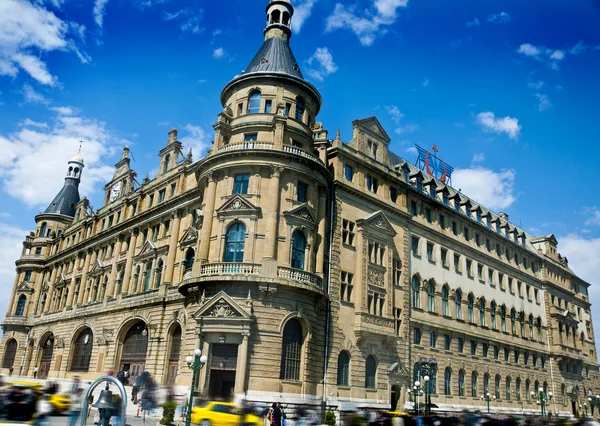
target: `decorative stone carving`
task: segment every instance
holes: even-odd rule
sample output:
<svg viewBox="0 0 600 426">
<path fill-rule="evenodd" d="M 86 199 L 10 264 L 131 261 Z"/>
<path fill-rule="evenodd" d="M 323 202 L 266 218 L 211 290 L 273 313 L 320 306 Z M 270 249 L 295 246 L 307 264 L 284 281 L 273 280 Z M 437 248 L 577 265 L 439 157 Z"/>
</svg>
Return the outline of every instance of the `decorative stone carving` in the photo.
<svg viewBox="0 0 600 426">
<path fill-rule="evenodd" d="M 380 287 L 384 287 L 385 281 L 385 270 L 382 270 L 374 268 L 369 268 L 368 270 L 367 281 L 369 285 L 377 286 Z"/>
<path fill-rule="evenodd" d="M 386 318 L 369 315 L 363 315 L 361 321 L 362 322 L 368 324 L 370 324 L 383 327 L 390 328 L 394 326 L 394 321 L 390 319 Z"/>
<path fill-rule="evenodd" d="M 209 315 L 213 317 L 240 317 L 239 313 L 232 308 L 222 297 L 213 307 Z"/>
</svg>

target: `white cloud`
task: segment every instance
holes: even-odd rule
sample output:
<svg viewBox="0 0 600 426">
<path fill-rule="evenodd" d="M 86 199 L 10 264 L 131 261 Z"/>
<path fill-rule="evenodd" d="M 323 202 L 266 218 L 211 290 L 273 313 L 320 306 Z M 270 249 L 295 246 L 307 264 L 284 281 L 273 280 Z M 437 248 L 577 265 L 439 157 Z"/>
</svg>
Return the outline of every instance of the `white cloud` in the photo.
<svg viewBox="0 0 600 426">
<path fill-rule="evenodd" d="M 550 54 L 550 57 L 551 59 L 559 61 L 564 59 L 565 58 L 565 54 L 564 51 L 560 50 L 556 50 Z"/>
<path fill-rule="evenodd" d="M 99 28 L 103 28 L 103 24 L 105 9 L 106 3 L 107 5 L 108 0 L 95 0 L 94 5 L 93 11 L 94 19 Z"/>
<path fill-rule="evenodd" d="M 538 102 L 537 107 L 539 111 L 544 111 L 552 107 L 552 105 L 547 95 L 539 93 L 535 93 L 534 95 L 538 100 Z"/>
<path fill-rule="evenodd" d="M 400 111 L 398 107 L 394 105 L 390 105 L 392 106 L 386 106 L 385 108 L 387 112 L 395 123 L 398 124 L 400 120 L 404 117 L 404 114 Z"/>
<path fill-rule="evenodd" d="M 15 260 L 19 258 L 23 247 L 22 243 L 31 230 L 21 229 L 13 225 L 0 222 L 0 282 L 4 283 L 3 287 L 4 291 L 0 292 L 0 312 L 7 312 L 8 306 L 10 299 L 13 285 L 15 278 Z"/>
<path fill-rule="evenodd" d="M 528 83 L 528 87 L 536 90 L 540 90 L 545 84 L 546 83 L 542 81 L 538 81 L 536 82 L 532 82 Z"/>
<path fill-rule="evenodd" d="M 395 133 L 397 134 L 410 133 L 414 132 L 420 128 L 417 124 L 406 124 L 406 125 L 398 127 L 395 129 Z"/>
<path fill-rule="evenodd" d="M 356 6 L 347 7 L 340 3 L 336 3 L 333 13 L 327 18 L 325 31 L 328 32 L 340 29 L 349 29 L 358 37 L 361 44 L 365 46 L 371 46 L 378 36 L 386 32 L 386 27 L 391 25 L 396 21 L 397 17 L 398 9 L 407 6 L 408 0 L 373 0 L 373 7 L 357 12 Z"/>
<path fill-rule="evenodd" d="M 186 155 L 189 149 L 191 148 L 195 159 L 200 159 L 206 154 L 206 150 L 211 147 L 211 133 L 205 131 L 202 127 L 190 124 L 187 124 L 182 128 L 189 134 L 179 139 L 184 146 L 184 151 Z"/>
<path fill-rule="evenodd" d="M 417 151 L 416 147 L 412 146 L 405 149 L 405 152 L 409 154 L 416 155 L 418 151 Z"/>
<path fill-rule="evenodd" d="M 24 99 L 24 103 L 32 103 L 36 104 L 39 103 L 47 105 L 49 102 L 43 95 L 35 91 L 32 86 L 26 83 L 23 87 L 22 92 Z"/>
<path fill-rule="evenodd" d="M 41 54 L 57 50 L 67 51 L 71 50 L 76 52 L 82 62 L 89 61 L 89 57 L 77 48 L 75 42 L 69 35 L 73 33 L 80 39 L 86 28 L 80 25 L 62 21 L 56 15 L 39 4 L 33 4 L 27 1 L 11 0 L 1 0 L 0 5 L 0 75 L 17 76 L 20 70 L 24 71 L 41 84 L 53 86 L 57 84 L 57 79 L 48 70 L 46 64 L 41 58 Z"/>
<path fill-rule="evenodd" d="M 573 55 L 577 55 L 582 54 L 587 52 L 589 48 L 589 46 L 584 43 L 582 42 L 584 41 L 579 41 L 576 45 L 569 49 L 569 54 Z"/>
<path fill-rule="evenodd" d="M 306 61 L 310 67 L 307 71 L 310 76 L 319 81 L 323 81 L 325 77 L 334 73 L 338 70 L 338 67 L 333 60 L 332 54 L 327 47 L 321 47 L 316 49 L 315 53 Z"/>
<path fill-rule="evenodd" d="M 526 56 L 533 57 L 537 58 L 541 53 L 541 50 L 534 46 L 528 43 L 525 43 L 520 46 L 517 52 L 525 55 Z"/>
<path fill-rule="evenodd" d="M 220 47 L 213 50 L 213 58 L 218 59 L 219 59 L 225 56 L 225 52 L 224 48 Z"/>
<path fill-rule="evenodd" d="M 423 87 L 427 87 L 429 84 L 429 79 L 427 78 L 425 78 L 422 84 Z"/>
<path fill-rule="evenodd" d="M 311 13 L 313 7 L 317 0 L 304 0 L 302 3 L 294 5 L 294 13 L 291 24 L 292 24 L 292 30 L 296 33 L 300 33 L 302 27 L 305 21 L 310 17 Z"/>
<path fill-rule="evenodd" d="M 559 63 L 565 59 L 567 54 L 565 50 L 548 48 L 543 46 L 535 46 L 528 43 L 520 45 L 516 52 L 544 63 L 550 68 L 557 70 L 559 67 Z M 577 45 L 573 48 L 579 54 L 580 48 L 576 49 Z"/>
<path fill-rule="evenodd" d="M 485 156 L 484 153 L 476 153 L 473 155 L 472 162 L 473 163 L 481 162 L 485 160 Z"/>
<path fill-rule="evenodd" d="M 20 123 L 19 122 L 19 126 L 24 127 L 34 127 L 43 128 L 47 129 L 49 127 L 47 123 L 43 122 L 36 122 L 28 118 L 25 119 L 25 120 Z"/>
<path fill-rule="evenodd" d="M 474 20 L 472 21 L 467 22 L 466 25 L 467 28 L 476 27 L 480 26 L 480 22 L 478 18 L 474 18 Z"/>
<path fill-rule="evenodd" d="M 479 124 L 486 130 L 498 133 L 505 133 L 512 139 L 517 139 L 521 131 L 521 127 L 518 122 L 518 119 L 509 116 L 503 117 L 496 117 L 494 113 L 489 111 L 477 114 L 476 119 Z"/>
<path fill-rule="evenodd" d="M 111 154 L 117 149 L 115 143 L 126 144 L 107 129 L 105 124 L 94 119 L 73 115 L 72 108 L 58 107 L 53 122 L 46 127 L 26 125 L 13 133 L 0 135 L 0 150 L 4 153 L 0 158 L 0 177 L 5 193 L 31 206 L 45 207 L 62 187 L 67 162 L 77 150 L 80 140 L 85 140 L 83 151 L 86 165 L 80 187 L 80 192 L 89 196 L 98 185 L 103 185 L 114 174 L 114 168 L 103 164 L 100 159 Z M 35 164 L 36 173 L 45 179 L 31 179 L 31 164 Z M 72 114 L 62 114 L 68 111 Z"/>
<path fill-rule="evenodd" d="M 516 172 L 513 170 L 503 170 L 499 172 L 480 167 L 473 167 L 468 169 L 456 169 L 452 175 L 453 187 L 460 188 L 462 193 L 474 199 L 479 203 L 488 208 L 493 209 L 505 209 L 514 203 L 516 199 L 514 185 Z"/>
<path fill-rule="evenodd" d="M 590 214 L 590 218 L 589 218 L 585 221 L 585 225 L 588 226 L 596 225 L 600 225 L 600 211 L 597 207 L 593 207 L 593 208 L 584 209 L 586 214 Z"/>
<path fill-rule="evenodd" d="M 497 14 L 492 14 L 488 16 L 488 22 L 499 24 L 502 24 L 507 23 L 511 21 L 511 18 L 509 14 L 503 11 Z"/>
</svg>

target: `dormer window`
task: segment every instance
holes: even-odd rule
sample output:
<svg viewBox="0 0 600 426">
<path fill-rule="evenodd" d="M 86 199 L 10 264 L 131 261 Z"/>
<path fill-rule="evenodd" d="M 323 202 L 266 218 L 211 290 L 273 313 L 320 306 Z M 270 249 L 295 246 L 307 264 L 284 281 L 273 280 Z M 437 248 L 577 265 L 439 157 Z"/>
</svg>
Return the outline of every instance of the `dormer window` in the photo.
<svg viewBox="0 0 600 426">
<path fill-rule="evenodd" d="M 377 156 L 378 146 L 377 144 L 369 140 L 367 143 L 367 146 L 369 151 L 369 155 L 375 159 L 377 160 Z"/>
<path fill-rule="evenodd" d="M 449 199 L 447 194 L 443 193 L 442 198 L 442 202 L 443 200 L 444 205 L 448 205 L 449 203 Z"/>
</svg>

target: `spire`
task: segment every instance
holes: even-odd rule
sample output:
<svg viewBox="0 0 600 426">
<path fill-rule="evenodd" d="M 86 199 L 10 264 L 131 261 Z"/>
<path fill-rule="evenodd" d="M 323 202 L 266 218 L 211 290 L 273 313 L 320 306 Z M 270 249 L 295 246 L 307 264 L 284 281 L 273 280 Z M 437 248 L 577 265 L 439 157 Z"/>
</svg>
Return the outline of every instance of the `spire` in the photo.
<svg viewBox="0 0 600 426">
<path fill-rule="evenodd" d="M 75 206 L 80 200 L 80 196 L 78 190 L 78 186 L 80 182 L 82 171 L 84 167 L 84 160 L 80 151 L 68 161 L 68 166 L 67 173 L 65 177 L 65 182 L 63 187 L 56 196 L 44 212 L 44 214 L 53 214 L 72 217 L 75 217 Z"/>
</svg>

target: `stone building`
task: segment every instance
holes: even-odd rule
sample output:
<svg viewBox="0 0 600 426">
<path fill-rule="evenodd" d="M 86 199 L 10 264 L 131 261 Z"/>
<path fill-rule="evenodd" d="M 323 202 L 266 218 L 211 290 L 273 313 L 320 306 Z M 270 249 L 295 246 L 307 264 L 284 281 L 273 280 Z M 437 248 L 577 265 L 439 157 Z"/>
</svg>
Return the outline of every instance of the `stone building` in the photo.
<svg viewBox="0 0 600 426">
<path fill-rule="evenodd" d="M 493 411 L 538 412 L 532 392 L 542 387 L 555 394 L 551 411 L 564 414 L 577 411 L 589 392 L 600 392 L 587 283 L 575 276 L 559 253 L 554 235 L 536 238 L 509 222 L 508 215 L 491 211 L 389 151 L 390 139 L 375 116 L 354 121 L 351 141 L 334 140 L 316 119 L 323 101 L 317 89 L 304 79 L 289 45 L 293 7 L 287 0 L 270 0 L 263 44 L 247 68 L 223 87 L 212 147 L 206 156 L 194 162 L 171 129 L 161 152 L 157 177 L 138 182 L 125 146 L 111 181 L 107 183 L 102 207 L 95 211 L 77 189 L 85 175 L 81 152 L 68 163 L 64 187 L 44 212 L 35 217 L 36 229 L 24 240 L 9 307 L 2 325 L 2 372 L 31 377 L 36 366 L 40 378 L 96 377 L 109 370 L 128 370 L 134 376 L 148 370 L 159 383 L 188 387 L 192 377 L 184 359 L 198 347 L 209 357 L 197 383 L 203 395 L 338 406 L 346 402 L 365 407 L 412 407 L 412 382 L 423 377 L 419 363 L 422 358 L 437 360 L 437 370 L 429 372 L 433 404 L 450 411 L 484 406 L 481 395 L 494 394 Z"/>
</svg>

